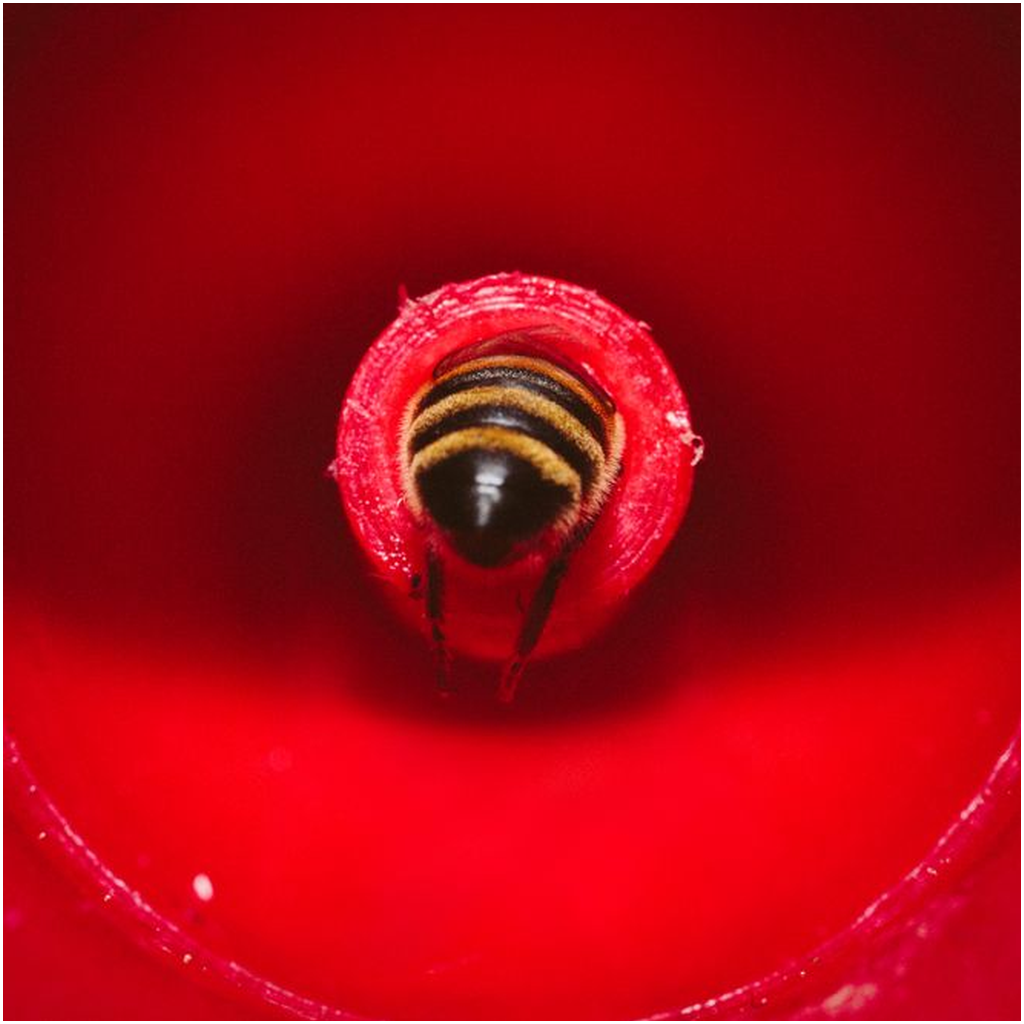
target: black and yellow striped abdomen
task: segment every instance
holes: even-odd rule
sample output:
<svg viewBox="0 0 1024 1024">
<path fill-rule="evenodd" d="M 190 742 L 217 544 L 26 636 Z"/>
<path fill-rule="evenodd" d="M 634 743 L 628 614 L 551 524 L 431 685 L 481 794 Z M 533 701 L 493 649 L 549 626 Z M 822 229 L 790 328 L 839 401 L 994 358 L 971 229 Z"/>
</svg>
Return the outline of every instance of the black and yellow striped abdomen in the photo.
<svg viewBox="0 0 1024 1024">
<path fill-rule="evenodd" d="M 607 397 L 591 388 L 583 378 L 548 360 L 531 355 L 499 354 L 467 359 L 443 373 L 413 399 L 406 422 L 407 485 L 414 508 L 434 519 L 465 558 L 480 565 L 498 565 L 550 526 L 568 530 L 584 517 L 596 515 L 617 473 L 621 449 L 621 421 Z"/>
</svg>

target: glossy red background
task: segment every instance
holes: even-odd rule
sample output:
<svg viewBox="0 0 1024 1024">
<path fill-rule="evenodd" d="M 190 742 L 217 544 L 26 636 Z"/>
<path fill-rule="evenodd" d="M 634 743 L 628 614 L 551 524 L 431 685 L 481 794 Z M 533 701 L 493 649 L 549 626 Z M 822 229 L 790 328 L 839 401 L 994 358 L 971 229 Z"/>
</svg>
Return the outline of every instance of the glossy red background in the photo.
<svg viewBox="0 0 1024 1024">
<path fill-rule="evenodd" d="M 220 954 L 318 999 L 368 1014 L 640 1015 L 700 1001 L 780 966 L 834 934 L 919 861 L 980 785 L 1019 719 L 1018 9 L 946 7 L 822 9 L 37 8 L 6 11 L 7 722 L 43 783 L 96 851 L 159 908 Z M 325 476 L 341 393 L 367 344 L 392 317 L 399 282 L 412 291 L 515 267 L 590 285 L 650 324 L 681 378 L 708 449 L 684 532 L 624 619 L 590 650 L 545 666 L 508 719 L 471 692 L 454 712 L 434 707 L 420 648 L 376 601 Z M 6 882 L 7 1014 L 231 1015 L 239 1010 L 126 945 L 87 892 L 80 912 L 56 869 L 15 832 Z M 881 1012 L 952 1004 L 960 1015 L 1002 1016 L 1018 1005 L 1016 900 L 998 901 L 1017 854 L 996 842 L 978 862 L 999 865 L 945 932 L 949 953 L 902 988 L 880 983 Z M 189 884 L 199 870 L 214 879 L 215 899 L 197 908 Z"/>
</svg>

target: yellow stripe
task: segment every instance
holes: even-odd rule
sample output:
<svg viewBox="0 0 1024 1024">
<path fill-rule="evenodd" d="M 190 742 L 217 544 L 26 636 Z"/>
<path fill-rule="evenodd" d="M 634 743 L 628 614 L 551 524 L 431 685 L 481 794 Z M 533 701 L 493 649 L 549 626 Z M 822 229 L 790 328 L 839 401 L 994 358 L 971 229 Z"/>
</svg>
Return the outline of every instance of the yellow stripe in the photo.
<svg viewBox="0 0 1024 1024">
<path fill-rule="evenodd" d="M 505 386 L 482 386 L 453 394 L 430 406 L 414 419 L 411 428 L 413 437 L 428 430 L 446 417 L 475 406 L 490 405 L 513 407 L 541 418 L 574 443 L 588 458 L 595 471 L 599 471 L 604 459 L 604 453 L 600 445 L 586 427 L 570 413 L 553 401 L 523 389 Z"/>
<path fill-rule="evenodd" d="M 460 364 L 433 382 L 432 387 L 477 369 L 488 367 L 503 367 L 527 369 L 545 375 L 572 391 L 592 408 L 595 413 L 607 424 L 612 415 L 604 405 L 583 381 L 554 364 L 542 359 L 518 355 L 496 355 L 483 357 Z"/>
<path fill-rule="evenodd" d="M 448 434 L 429 445 L 415 455 L 410 466 L 413 476 L 430 468 L 445 459 L 460 452 L 476 448 L 481 448 L 508 452 L 523 459 L 533 465 L 544 479 L 554 484 L 569 489 L 574 501 L 578 501 L 581 493 L 581 478 L 571 465 L 541 442 L 508 428 L 486 426 L 469 428 Z"/>
</svg>

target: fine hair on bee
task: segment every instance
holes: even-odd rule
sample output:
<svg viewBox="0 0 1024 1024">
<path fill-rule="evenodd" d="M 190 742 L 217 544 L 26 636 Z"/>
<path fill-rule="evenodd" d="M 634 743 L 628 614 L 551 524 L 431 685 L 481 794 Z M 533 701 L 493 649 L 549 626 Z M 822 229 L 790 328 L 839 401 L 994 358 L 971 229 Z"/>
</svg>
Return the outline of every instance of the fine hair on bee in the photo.
<svg viewBox="0 0 1024 1024">
<path fill-rule="evenodd" d="M 403 487 L 408 505 L 426 531 L 425 605 L 442 691 L 449 688 L 449 657 L 444 634 L 445 557 L 449 553 L 483 569 L 498 569 L 537 551 L 550 552 L 540 583 L 525 610 L 517 639 L 502 672 L 499 697 L 511 701 L 529 656 L 538 643 L 573 556 L 586 539 L 606 503 L 620 471 L 624 441 L 623 421 L 611 397 L 580 368 L 570 363 L 557 350 L 560 328 L 544 326 L 503 334 L 458 350 L 437 364 L 430 379 L 411 399 L 402 418 L 401 437 Z"/>
</svg>

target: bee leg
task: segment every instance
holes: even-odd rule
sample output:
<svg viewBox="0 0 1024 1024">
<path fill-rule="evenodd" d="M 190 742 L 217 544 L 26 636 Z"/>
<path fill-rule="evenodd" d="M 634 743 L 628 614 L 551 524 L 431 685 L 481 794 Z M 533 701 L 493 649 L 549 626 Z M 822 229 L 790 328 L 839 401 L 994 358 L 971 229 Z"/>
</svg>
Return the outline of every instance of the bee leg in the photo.
<svg viewBox="0 0 1024 1024">
<path fill-rule="evenodd" d="M 572 557 L 589 535 L 594 524 L 592 520 L 587 520 L 578 526 L 576 530 L 566 539 L 558 553 L 549 565 L 524 617 L 523 623 L 512 656 L 504 667 L 498 693 L 499 699 L 506 704 L 512 700 L 528 659 L 540 638 L 549 617 L 559 586 L 567 573 Z"/>
<path fill-rule="evenodd" d="M 444 598 L 444 583 L 443 566 L 441 558 L 433 546 L 428 544 L 426 555 L 426 581 L 425 600 L 426 612 L 431 631 L 431 638 L 434 654 L 437 685 L 441 694 L 446 695 L 452 691 L 450 676 L 450 657 L 443 628 L 444 620 L 443 602 Z"/>
<path fill-rule="evenodd" d="M 498 691 L 499 699 L 505 703 L 511 703 L 529 656 L 539 640 L 550 614 L 558 588 L 569 567 L 571 549 L 566 548 L 549 565 L 544 577 L 532 599 L 523 621 L 512 656 L 504 667 Z"/>
</svg>

